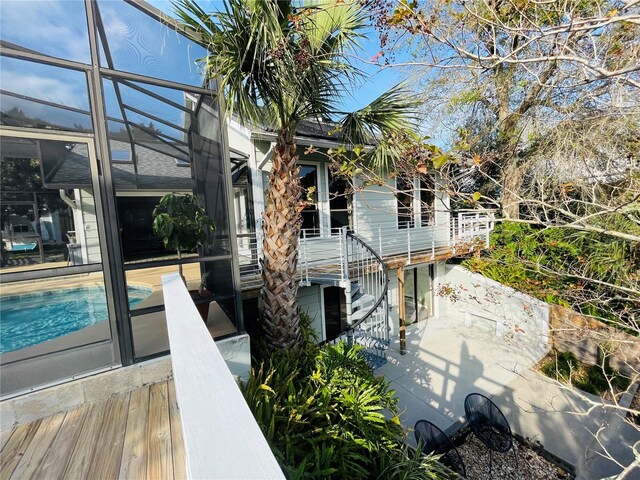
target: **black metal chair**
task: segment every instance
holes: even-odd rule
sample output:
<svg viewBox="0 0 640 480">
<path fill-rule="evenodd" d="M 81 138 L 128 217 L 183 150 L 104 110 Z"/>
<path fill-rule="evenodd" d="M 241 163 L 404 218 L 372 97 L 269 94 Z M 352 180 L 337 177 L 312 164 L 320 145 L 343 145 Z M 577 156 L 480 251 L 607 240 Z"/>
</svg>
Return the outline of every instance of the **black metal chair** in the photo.
<svg viewBox="0 0 640 480">
<path fill-rule="evenodd" d="M 510 427 L 506 418 L 500 410 L 490 399 L 483 395 L 478 393 L 472 393 L 467 396 L 464 403 L 465 413 L 468 422 L 472 431 L 475 435 L 489 450 L 489 474 L 491 477 L 492 467 L 492 452 L 505 453 L 513 449 L 516 468 L 518 468 L 517 456 Z"/>
<path fill-rule="evenodd" d="M 453 443 L 447 435 L 434 424 L 425 420 L 419 420 L 414 427 L 414 434 L 419 447 L 422 448 L 423 454 L 428 455 L 432 453 L 442 455 L 441 461 L 447 466 L 464 478 L 466 478 L 466 471 L 463 459 Z"/>
</svg>

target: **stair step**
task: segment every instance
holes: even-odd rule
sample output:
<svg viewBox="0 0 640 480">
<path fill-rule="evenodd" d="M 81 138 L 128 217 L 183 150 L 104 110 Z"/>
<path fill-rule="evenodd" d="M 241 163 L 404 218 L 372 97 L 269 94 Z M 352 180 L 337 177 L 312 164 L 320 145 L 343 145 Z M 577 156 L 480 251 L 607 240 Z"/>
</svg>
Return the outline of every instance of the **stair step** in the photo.
<svg viewBox="0 0 640 480">
<path fill-rule="evenodd" d="M 353 291 L 351 297 L 352 303 L 359 299 L 364 295 L 365 295 L 364 293 L 360 291 L 356 291 L 354 294 Z"/>
<path fill-rule="evenodd" d="M 354 323 L 358 321 L 364 317 L 368 312 L 368 309 L 361 309 L 357 311 L 353 313 L 352 312 L 351 319 L 353 323 Z"/>
<path fill-rule="evenodd" d="M 367 294 L 361 294 L 361 295 L 356 298 L 358 299 L 352 300 L 352 309 L 362 308 L 368 305 L 372 305 L 376 298 L 371 295 Z"/>
<path fill-rule="evenodd" d="M 380 339 L 372 337 L 362 336 L 354 336 L 353 342 L 369 350 L 380 352 L 384 352 L 389 349 L 390 342 L 384 339 Z"/>
<path fill-rule="evenodd" d="M 340 286 L 341 278 L 339 274 L 323 274 L 321 277 L 315 274 L 309 276 L 307 283 L 312 284 L 317 284 L 329 286 Z M 305 280 L 303 277 L 303 281 Z"/>
<path fill-rule="evenodd" d="M 372 336 L 376 338 L 380 335 L 384 335 L 385 330 L 388 334 L 389 328 L 383 320 L 377 320 L 371 321 L 367 320 L 356 329 L 357 335 L 364 336 Z"/>
</svg>

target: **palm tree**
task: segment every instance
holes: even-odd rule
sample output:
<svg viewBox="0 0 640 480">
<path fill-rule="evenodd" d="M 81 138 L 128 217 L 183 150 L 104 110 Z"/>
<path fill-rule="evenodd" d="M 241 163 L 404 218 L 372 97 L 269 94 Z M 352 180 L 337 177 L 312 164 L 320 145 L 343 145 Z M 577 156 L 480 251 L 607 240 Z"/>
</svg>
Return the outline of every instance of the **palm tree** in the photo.
<svg viewBox="0 0 640 480">
<path fill-rule="evenodd" d="M 237 114 L 241 122 L 273 126 L 278 130 L 272 167 L 270 171 L 263 218 L 263 287 L 261 293 L 261 315 L 267 344 L 274 348 L 289 349 L 300 342 L 300 322 L 297 300 L 298 283 L 296 277 L 299 238 L 301 226 L 301 190 L 295 134 L 298 123 L 306 119 L 339 118 L 338 124 L 346 143 L 353 145 L 371 145 L 384 133 L 408 129 L 413 125 L 415 104 L 414 96 L 407 96 L 401 87 L 395 87 L 361 110 L 348 114 L 338 111 L 337 104 L 347 89 L 363 73 L 350 65 L 348 54 L 356 49 L 366 24 L 367 17 L 355 2 L 336 0 L 312 3 L 260 0 L 226 0 L 224 11 L 207 13 L 192 0 L 177 0 L 176 11 L 184 25 L 195 32 L 208 46 L 209 53 L 202 65 L 209 80 L 215 80 L 225 98 L 228 112 Z M 370 151 L 367 156 L 382 166 L 390 157 L 389 145 Z"/>
</svg>

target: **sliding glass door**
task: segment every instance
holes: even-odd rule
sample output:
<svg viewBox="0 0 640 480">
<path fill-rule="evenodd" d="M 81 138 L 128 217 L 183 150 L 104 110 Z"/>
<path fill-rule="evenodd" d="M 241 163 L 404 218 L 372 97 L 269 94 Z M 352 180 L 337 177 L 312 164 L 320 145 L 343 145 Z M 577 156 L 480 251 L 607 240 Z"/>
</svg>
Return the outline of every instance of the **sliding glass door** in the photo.
<svg viewBox="0 0 640 480">
<path fill-rule="evenodd" d="M 405 271 L 405 303 L 406 321 L 407 325 L 419 321 L 426 320 L 433 315 L 433 288 L 434 268 L 433 264 L 410 268 Z"/>
</svg>

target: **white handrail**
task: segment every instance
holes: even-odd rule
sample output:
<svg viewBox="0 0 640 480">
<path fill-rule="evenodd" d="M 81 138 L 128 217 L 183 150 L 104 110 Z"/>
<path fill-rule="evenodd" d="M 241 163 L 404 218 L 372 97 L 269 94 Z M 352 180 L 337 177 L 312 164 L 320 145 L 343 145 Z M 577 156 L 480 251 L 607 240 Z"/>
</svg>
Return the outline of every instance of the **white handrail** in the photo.
<svg viewBox="0 0 640 480">
<path fill-rule="evenodd" d="M 223 358 L 200 316 L 187 290 L 178 273 L 162 275 L 163 290 L 174 380 L 178 405 L 180 410 L 188 474 L 190 479 L 285 479 L 282 471 Z"/>
<path fill-rule="evenodd" d="M 435 260 L 438 249 L 449 249 L 454 252 L 462 245 L 471 245 L 480 239 L 486 248 L 488 244 L 488 236 L 493 227 L 491 213 L 486 211 L 472 211 L 452 212 L 448 224 L 435 224 L 423 225 L 419 223 L 388 221 L 367 223 L 363 222 L 352 231 L 375 249 L 380 256 L 383 252 L 385 256 L 406 255 L 409 265 L 417 255 L 429 254 Z M 334 262 L 341 262 L 344 255 L 342 249 L 342 228 L 333 228 L 328 231 L 323 231 L 317 229 L 302 229 L 300 237 L 298 271 L 301 280 L 306 286 L 316 267 Z M 242 266 L 252 265 L 245 260 Z M 258 265 L 258 259 L 254 258 L 253 264 Z M 243 236 L 257 235 L 254 233 Z"/>
</svg>

